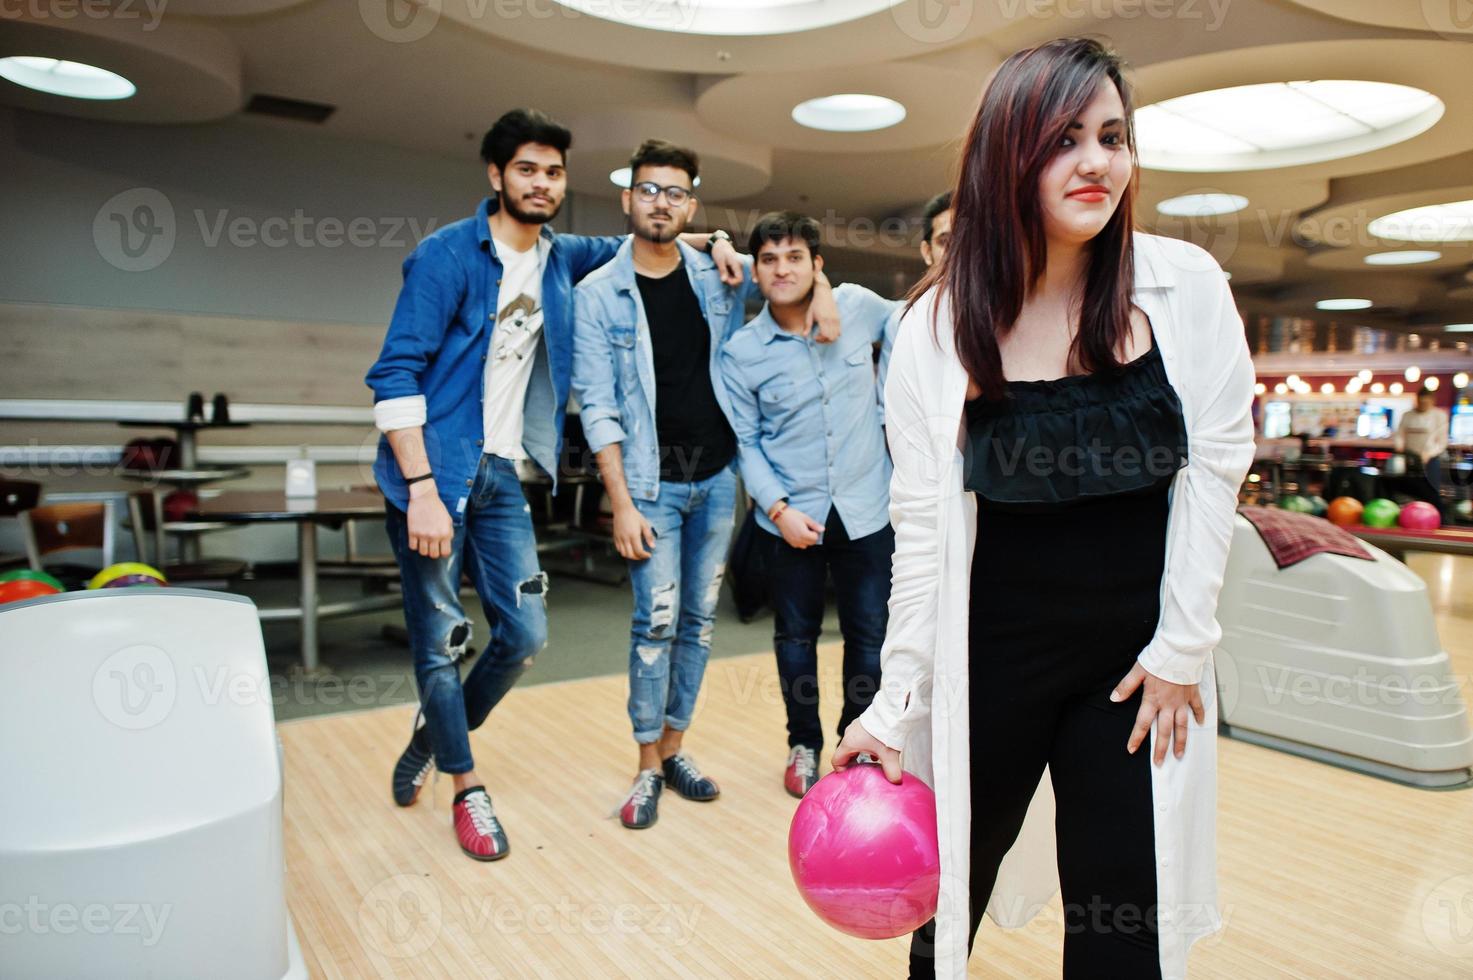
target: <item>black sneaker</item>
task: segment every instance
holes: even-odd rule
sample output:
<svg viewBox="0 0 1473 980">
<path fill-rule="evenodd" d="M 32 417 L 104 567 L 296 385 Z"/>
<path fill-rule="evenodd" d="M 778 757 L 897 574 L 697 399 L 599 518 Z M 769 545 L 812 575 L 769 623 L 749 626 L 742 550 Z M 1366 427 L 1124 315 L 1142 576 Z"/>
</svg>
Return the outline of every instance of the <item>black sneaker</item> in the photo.
<svg viewBox="0 0 1473 980">
<path fill-rule="evenodd" d="M 430 748 L 427 730 L 420 726 L 415 731 L 408 745 L 397 762 L 392 775 L 392 791 L 395 803 L 403 808 L 414 804 L 424 784 L 434 767 L 434 761 Z"/>
<path fill-rule="evenodd" d="M 627 829 L 644 829 L 656 823 L 658 802 L 664 786 L 664 779 L 656 769 L 645 769 L 639 773 L 629 794 L 622 803 L 618 812 L 622 823 Z"/>
<path fill-rule="evenodd" d="M 693 759 L 686 753 L 681 752 L 663 761 L 663 772 L 665 781 L 680 795 L 688 800 L 699 801 L 711 801 L 719 796 L 720 791 L 715 781 L 703 775 L 696 766 Z"/>
</svg>

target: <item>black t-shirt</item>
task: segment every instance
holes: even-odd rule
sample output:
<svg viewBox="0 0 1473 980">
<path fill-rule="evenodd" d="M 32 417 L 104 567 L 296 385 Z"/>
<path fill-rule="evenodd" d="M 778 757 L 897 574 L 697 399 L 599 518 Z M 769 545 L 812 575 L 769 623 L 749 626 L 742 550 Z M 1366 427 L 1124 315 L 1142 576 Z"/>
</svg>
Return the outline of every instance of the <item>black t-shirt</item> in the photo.
<svg viewBox="0 0 1473 980">
<path fill-rule="evenodd" d="M 683 264 L 664 277 L 653 278 L 635 274 L 651 336 L 656 387 L 656 427 L 661 456 L 660 479 L 669 481 L 690 482 L 709 478 L 727 466 L 736 454 L 735 437 L 713 391 L 710 370 L 711 344 L 710 330 Z"/>
</svg>

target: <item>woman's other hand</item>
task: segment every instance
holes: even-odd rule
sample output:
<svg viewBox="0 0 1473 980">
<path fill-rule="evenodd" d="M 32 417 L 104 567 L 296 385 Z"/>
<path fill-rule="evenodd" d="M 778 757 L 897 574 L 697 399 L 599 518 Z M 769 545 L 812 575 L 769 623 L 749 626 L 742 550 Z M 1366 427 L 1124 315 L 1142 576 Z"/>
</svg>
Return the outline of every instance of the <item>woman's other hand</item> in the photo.
<svg viewBox="0 0 1473 980">
<path fill-rule="evenodd" d="M 1153 722 L 1158 727 L 1153 761 L 1157 765 L 1163 764 L 1168 744 L 1174 744 L 1174 756 L 1179 759 L 1183 756 L 1187 740 L 1189 710 L 1199 725 L 1204 721 L 1205 713 L 1198 685 L 1194 684 L 1179 685 L 1151 675 L 1138 661 L 1115 688 L 1110 697 L 1115 702 L 1127 700 L 1144 681 L 1142 701 L 1135 724 L 1127 743 L 1127 751 L 1133 754 L 1149 733 Z"/>
</svg>

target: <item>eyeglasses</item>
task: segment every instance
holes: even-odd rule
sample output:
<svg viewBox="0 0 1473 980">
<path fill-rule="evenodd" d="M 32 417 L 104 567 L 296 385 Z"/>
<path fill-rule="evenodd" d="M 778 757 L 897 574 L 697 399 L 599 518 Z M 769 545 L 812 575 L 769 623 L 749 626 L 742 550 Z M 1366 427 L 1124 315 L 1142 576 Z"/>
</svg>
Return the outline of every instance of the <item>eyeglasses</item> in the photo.
<svg viewBox="0 0 1473 980">
<path fill-rule="evenodd" d="M 682 205 L 692 197 L 692 190 L 676 185 L 663 187 L 651 181 L 642 181 L 635 184 L 631 188 L 640 201 L 646 203 L 651 203 L 657 200 L 659 195 L 663 192 L 669 204 L 677 207 Z"/>
</svg>

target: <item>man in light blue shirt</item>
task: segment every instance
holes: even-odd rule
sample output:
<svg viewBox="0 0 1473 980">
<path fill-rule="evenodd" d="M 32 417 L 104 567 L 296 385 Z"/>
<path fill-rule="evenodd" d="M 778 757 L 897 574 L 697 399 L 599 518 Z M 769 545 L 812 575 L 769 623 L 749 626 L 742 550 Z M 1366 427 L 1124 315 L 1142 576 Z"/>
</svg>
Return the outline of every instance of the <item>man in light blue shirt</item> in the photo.
<svg viewBox="0 0 1473 980">
<path fill-rule="evenodd" d="M 723 345 L 721 363 L 746 491 L 757 501 L 768 566 L 770 599 L 775 611 L 775 649 L 788 720 L 790 752 L 783 781 L 790 794 L 801 797 L 815 783 L 823 738 L 818 709 L 816 646 L 824 613 L 826 577 L 833 573 L 844 645 L 844 704 L 839 733 L 868 706 L 879 683 L 881 647 L 886 629 L 894 535 L 888 521 L 888 487 L 891 470 L 878 411 L 874 351 L 896 304 L 852 283 L 833 289 L 844 331 L 837 343 L 820 347 L 805 335 L 816 275 L 822 271 L 818 222 L 793 212 L 774 212 L 759 219 L 749 239 L 755 278 L 768 304 Z"/>
</svg>

